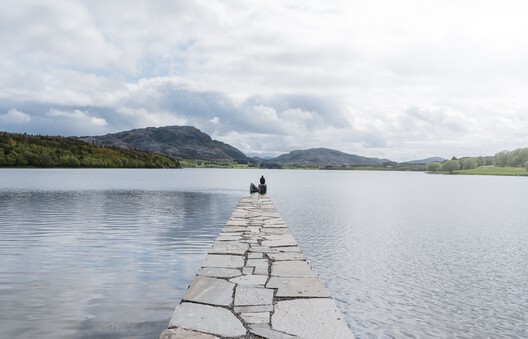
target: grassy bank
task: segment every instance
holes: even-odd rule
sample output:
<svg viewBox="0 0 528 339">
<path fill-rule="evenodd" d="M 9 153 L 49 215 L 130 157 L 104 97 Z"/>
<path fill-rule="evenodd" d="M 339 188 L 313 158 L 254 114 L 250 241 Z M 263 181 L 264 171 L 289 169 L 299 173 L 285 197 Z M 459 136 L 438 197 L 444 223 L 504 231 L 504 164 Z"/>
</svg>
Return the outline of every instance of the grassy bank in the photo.
<svg viewBox="0 0 528 339">
<path fill-rule="evenodd" d="M 513 176 L 528 176 L 528 170 L 523 167 L 479 167 L 475 169 L 461 170 L 454 171 L 454 174 L 475 175 L 490 175 Z"/>
</svg>

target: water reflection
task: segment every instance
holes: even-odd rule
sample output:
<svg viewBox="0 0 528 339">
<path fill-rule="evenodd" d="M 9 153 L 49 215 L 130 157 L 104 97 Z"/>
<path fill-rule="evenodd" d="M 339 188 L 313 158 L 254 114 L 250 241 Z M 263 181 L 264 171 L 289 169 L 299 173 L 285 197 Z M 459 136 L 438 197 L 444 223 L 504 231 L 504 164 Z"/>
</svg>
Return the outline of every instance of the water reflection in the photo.
<svg viewBox="0 0 528 339">
<path fill-rule="evenodd" d="M 264 174 L 268 184 L 268 193 L 314 267 L 327 285 L 353 331 L 360 338 L 418 337 L 423 338 L 528 337 L 528 227 L 528 181 L 523 178 L 449 176 L 404 173 L 332 171 L 224 170 L 145 171 L 133 170 L 32 170 L 18 171 L 0 170 L 0 328 L 6 337 L 85 338 L 115 337 L 132 338 L 156 338 L 167 324 L 173 310 L 203 259 L 204 255 L 240 198 L 247 195 L 248 185 Z"/>
<path fill-rule="evenodd" d="M 97 191 L 29 191 L 0 193 L 0 294 L 0 327 L 6 337 L 83 338 L 107 337 L 140 338 L 156 337 L 166 327 L 173 310 L 199 266 L 212 242 L 227 219 L 239 198 L 235 196 L 191 192 L 119 190 Z"/>
</svg>

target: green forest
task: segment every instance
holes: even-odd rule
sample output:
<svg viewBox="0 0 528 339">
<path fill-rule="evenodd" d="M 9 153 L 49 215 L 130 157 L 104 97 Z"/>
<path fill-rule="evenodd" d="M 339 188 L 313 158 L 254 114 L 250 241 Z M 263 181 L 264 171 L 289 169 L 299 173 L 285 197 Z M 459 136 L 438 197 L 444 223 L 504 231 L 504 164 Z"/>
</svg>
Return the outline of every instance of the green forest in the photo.
<svg viewBox="0 0 528 339">
<path fill-rule="evenodd" d="M 54 136 L 40 136 L 0 132 L 0 167 L 28 167 L 51 168 L 57 167 L 72 168 L 181 168 L 180 164 L 177 160 L 155 153 L 143 151 L 93 145 L 73 138 Z"/>
</svg>

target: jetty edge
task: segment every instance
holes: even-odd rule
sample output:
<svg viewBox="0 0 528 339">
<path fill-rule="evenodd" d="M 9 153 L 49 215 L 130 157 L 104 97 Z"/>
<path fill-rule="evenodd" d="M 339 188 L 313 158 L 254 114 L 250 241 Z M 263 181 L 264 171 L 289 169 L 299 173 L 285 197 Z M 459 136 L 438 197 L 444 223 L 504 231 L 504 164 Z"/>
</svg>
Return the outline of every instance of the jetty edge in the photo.
<svg viewBox="0 0 528 339">
<path fill-rule="evenodd" d="M 288 228 L 278 213 L 270 198 L 264 195 L 252 194 L 251 196 L 241 199 L 228 221 L 214 242 L 196 276 L 192 281 L 180 303 L 175 309 L 168 328 L 161 333 L 159 339 L 196 338 L 348 338 L 354 337 L 329 293 L 310 266 Z"/>
</svg>

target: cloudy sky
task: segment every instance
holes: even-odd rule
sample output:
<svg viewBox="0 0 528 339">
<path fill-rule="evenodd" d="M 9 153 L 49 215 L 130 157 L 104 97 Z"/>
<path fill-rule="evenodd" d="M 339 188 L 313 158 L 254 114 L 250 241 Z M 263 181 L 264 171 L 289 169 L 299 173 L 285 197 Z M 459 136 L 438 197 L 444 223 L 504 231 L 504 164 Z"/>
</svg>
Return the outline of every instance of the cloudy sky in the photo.
<svg viewBox="0 0 528 339">
<path fill-rule="evenodd" d="M 296 149 L 327 147 L 351 153 L 400 161 L 436 156 L 492 155 L 500 150 L 528 147 L 528 2 L 523 0 L 368 0 L 319 1 L 311 0 L 222 1 L 156 0 L 143 1 L 117 0 L 56 1 L 19 0 L 0 3 L 0 131 L 55 135 L 98 135 L 148 126 L 191 125 L 251 155 L 275 156 Z"/>
</svg>

